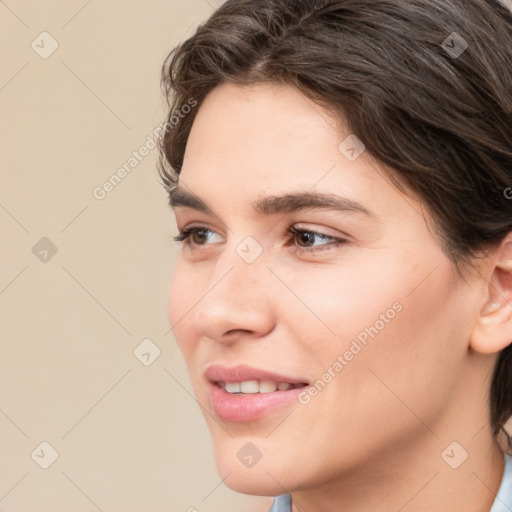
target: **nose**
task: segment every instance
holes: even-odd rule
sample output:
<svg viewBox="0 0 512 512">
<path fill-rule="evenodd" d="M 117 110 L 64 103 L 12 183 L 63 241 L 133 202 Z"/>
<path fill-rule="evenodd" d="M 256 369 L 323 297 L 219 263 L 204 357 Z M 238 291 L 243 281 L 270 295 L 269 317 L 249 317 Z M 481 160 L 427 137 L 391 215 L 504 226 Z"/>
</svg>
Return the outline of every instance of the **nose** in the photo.
<svg viewBox="0 0 512 512">
<path fill-rule="evenodd" d="M 223 344 L 232 344 L 241 339 L 259 338 L 268 334 L 274 329 L 277 310 L 273 301 L 275 294 L 275 283 L 272 279 L 273 275 L 263 261 L 247 263 L 235 253 L 233 257 L 224 258 L 222 266 L 218 264 L 212 274 L 207 286 L 195 308 L 192 318 L 194 329 L 201 335 Z"/>
</svg>

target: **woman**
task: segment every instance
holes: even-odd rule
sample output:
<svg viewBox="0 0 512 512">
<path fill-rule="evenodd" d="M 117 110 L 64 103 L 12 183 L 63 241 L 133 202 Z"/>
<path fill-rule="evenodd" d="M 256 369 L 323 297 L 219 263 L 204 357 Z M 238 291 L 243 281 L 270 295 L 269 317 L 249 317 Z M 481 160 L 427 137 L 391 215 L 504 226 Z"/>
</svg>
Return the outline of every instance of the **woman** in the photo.
<svg viewBox="0 0 512 512">
<path fill-rule="evenodd" d="M 170 288 L 170 324 L 187 364 L 194 390 L 212 435 L 219 474 L 231 489 L 253 495 L 277 496 L 271 511 L 449 511 L 500 512 L 512 510 L 511 440 L 504 426 L 512 411 L 512 13 L 494 0 L 227 0 L 186 42 L 174 49 L 163 69 L 163 82 L 171 107 L 161 147 L 160 171 L 175 213 L 181 245 Z"/>
</svg>

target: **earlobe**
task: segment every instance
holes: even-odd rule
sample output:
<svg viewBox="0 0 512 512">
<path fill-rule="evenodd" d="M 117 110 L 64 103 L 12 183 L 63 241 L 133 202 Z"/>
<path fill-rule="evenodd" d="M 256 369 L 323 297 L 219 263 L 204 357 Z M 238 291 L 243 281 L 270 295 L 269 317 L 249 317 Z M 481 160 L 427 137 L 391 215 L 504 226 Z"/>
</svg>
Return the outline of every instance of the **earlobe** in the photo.
<svg viewBox="0 0 512 512">
<path fill-rule="evenodd" d="M 499 352 L 512 343 L 512 247 L 511 234 L 508 235 L 494 252 L 492 258 L 494 263 L 490 270 L 490 279 L 488 280 L 486 298 L 485 302 L 480 309 L 471 338 L 471 348 L 477 352 L 487 354 Z"/>
</svg>

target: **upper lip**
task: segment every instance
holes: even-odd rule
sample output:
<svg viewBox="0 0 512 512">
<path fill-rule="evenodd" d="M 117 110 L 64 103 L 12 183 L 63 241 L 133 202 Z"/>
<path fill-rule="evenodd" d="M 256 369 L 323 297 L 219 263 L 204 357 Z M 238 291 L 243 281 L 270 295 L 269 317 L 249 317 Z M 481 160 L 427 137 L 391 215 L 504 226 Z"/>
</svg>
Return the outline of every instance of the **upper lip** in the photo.
<svg viewBox="0 0 512 512">
<path fill-rule="evenodd" d="M 245 365 L 239 365 L 232 367 L 227 367 L 216 364 L 208 366 L 205 372 L 205 375 L 208 380 L 212 382 L 239 382 L 252 380 L 265 381 L 272 381 L 278 383 L 303 384 L 308 384 L 305 379 L 291 377 L 260 369 L 255 368 Z"/>
</svg>

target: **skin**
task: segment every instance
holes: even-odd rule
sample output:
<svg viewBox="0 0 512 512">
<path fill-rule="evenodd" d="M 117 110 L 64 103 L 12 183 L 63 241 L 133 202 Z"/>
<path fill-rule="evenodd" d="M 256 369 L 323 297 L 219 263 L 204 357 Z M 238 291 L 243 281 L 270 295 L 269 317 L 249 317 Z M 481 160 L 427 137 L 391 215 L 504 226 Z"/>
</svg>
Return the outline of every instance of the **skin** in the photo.
<svg viewBox="0 0 512 512">
<path fill-rule="evenodd" d="M 366 150 L 352 163 L 337 148 L 351 131 L 290 85 L 263 84 L 244 86 L 225 84 L 213 89 L 199 109 L 189 137 L 179 187 L 202 198 L 215 214 L 208 214 L 189 207 L 175 206 L 177 227 L 203 226 L 213 231 L 194 238 L 195 245 L 182 242 L 170 286 L 169 319 L 190 374 L 191 381 L 212 436 L 219 475 L 230 488 L 243 493 L 266 496 L 292 493 L 293 511 L 395 512 L 490 511 L 503 474 L 503 455 L 489 430 L 487 388 L 498 353 L 512 340 L 512 235 L 479 263 L 479 270 L 462 279 L 429 230 L 425 207 L 419 200 L 396 189 Z M 357 335 L 398 302 L 403 308 L 306 406 L 295 401 L 254 423 L 227 422 L 215 417 L 204 373 L 206 366 L 215 362 L 229 367 L 242 363 L 315 382 L 346 352 Z M 374 213 L 374 217 L 330 210 L 309 210 L 268 215 L 252 212 L 251 203 L 259 197 L 302 191 L 328 192 L 357 201 Z M 329 239 L 315 237 L 309 245 L 321 249 L 310 253 L 303 237 L 285 235 L 290 225 L 347 240 L 338 246 Z M 253 263 L 246 263 L 235 250 L 248 235 L 254 238 L 264 251 Z M 263 456 L 252 468 L 244 467 L 236 453 L 248 442 L 255 444 Z M 440 455 L 453 441 L 460 444 L 450 454 L 455 463 L 468 453 L 468 458 L 455 470 Z"/>
</svg>

